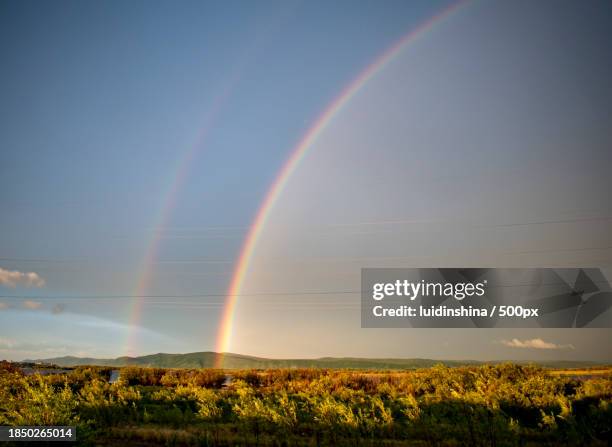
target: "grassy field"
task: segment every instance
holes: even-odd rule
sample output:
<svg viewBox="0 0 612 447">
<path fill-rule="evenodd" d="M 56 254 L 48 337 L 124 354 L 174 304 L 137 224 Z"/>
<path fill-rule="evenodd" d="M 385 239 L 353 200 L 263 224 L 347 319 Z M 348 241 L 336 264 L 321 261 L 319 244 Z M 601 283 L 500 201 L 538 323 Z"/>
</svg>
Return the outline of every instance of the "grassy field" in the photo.
<svg viewBox="0 0 612 447">
<path fill-rule="evenodd" d="M 565 376 L 584 377 L 608 376 L 612 373 L 612 368 L 608 367 L 594 367 L 590 368 L 581 368 L 559 369 L 552 369 L 548 372 L 552 375 Z"/>
<path fill-rule="evenodd" d="M 574 445 L 609 445 L 612 422 L 612 368 L 550 370 L 537 367 L 511 364 L 457 367 L 438 366 L 408 371 L 378 371 L 315 369 L 231 370 L 124 367 L 117 383 L 108 383 L 112 368 L 79 366 L 64 374 L 24 375 L 12 365 L 4 363 L 0 369 L 0 425 L 77 425 L 78 445 L 170 446 L 189 445 L 211 446 L 250 445 L 291 446 L 354 445 L 419 446 L 463 445 L 484 446 Z"/>
</svg>

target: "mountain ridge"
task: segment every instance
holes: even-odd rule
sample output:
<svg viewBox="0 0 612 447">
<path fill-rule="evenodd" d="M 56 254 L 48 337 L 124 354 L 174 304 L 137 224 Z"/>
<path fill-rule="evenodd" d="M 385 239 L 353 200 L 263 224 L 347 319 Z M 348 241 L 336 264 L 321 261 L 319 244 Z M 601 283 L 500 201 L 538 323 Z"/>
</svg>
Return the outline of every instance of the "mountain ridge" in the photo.
<svg viewBox="0 0 612 447">
<path fill-rule="evenodd" d="M 606 362 L 557 360 L 544 361 L 504 360 L 483 361 L 471 360 L 442 360 L 418 358 L 372 358 L 350 357 L 325 357 L 310 359 L 276 359 L 229 353 L 224 353 L 222 367 L 230 369 L 307 368 L 380 369 L 409 369 L 430 367 L 440 363 L 449 366 L 463 366 L 489 364 L 508 362 L 527 364 L 531 363 L 547 367 L 566 368 L 605 365 Z M 124 356 L 113 358 L 103 358 L 68 356 L 31 360 L 24 360 L 24 362 L 38 362 L 67 367 L 88 365 L 105 366 L 130 366 L 176 368 L 215 368 L 217 358 L 221 354 L 211 351 L 188 353 L 160 353 L 134 357 Z"/>
</svg>

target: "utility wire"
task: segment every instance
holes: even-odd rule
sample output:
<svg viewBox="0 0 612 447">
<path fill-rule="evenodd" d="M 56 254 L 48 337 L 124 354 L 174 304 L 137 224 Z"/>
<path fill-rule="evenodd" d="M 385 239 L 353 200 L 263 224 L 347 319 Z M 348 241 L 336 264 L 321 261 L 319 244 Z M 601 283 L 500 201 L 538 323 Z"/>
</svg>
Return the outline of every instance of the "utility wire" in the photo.
<svg viewBox="0 0 612 447">
<path fill-rule="evenodd" d="M 193 298 L 216 297 L 227 297 L 228 293 L 203 293 L 201 294 L 177 295 L 79 295 L 71 296 L 49 295 L 43 295 L 39 296 L 33 295 L 26 296 L 20 295 L 0 295 L 0 298 L 25 299 L 122 299 L 145 298 L 149 299 L 154 298 Z M 361 294 L 361 290 L 338 290 L 334 291 L 304 291 L 274 292 L 264 293 L 266 292 L 233 294 L 232 296 L 292 296 L 315 295 L 357 295 Z M 544 283 L 501 284 L 491 285 L 487 288 L 535 287 L 533 286 L 556 286 L 554 285 L 567 286 L 570 290 L 572 286 L 563 281 L 558 282 Z M 598 281 L 591 281 L 595 284 L 609 284 L 608 280 L 600 280 Z"/>
</svg>

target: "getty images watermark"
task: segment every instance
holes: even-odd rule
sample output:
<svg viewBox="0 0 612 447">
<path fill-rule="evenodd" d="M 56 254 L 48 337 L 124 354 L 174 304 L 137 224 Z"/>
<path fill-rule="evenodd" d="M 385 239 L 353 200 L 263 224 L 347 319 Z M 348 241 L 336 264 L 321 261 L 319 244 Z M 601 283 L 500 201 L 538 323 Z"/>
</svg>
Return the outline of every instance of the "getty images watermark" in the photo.
<svg viewBox="0 0 612 447">
<path fill-rule="evenodd" d="M 612 290 L 608 281 L 599 269 L 509 269 L 475 268 L 375 269 L 362 269 L 361 283 L 361 319 L 363 328 L 432 327 L 506 327 L 554 327 L 558 328 L 577 327 L 612 327 Z"/>
</svg>

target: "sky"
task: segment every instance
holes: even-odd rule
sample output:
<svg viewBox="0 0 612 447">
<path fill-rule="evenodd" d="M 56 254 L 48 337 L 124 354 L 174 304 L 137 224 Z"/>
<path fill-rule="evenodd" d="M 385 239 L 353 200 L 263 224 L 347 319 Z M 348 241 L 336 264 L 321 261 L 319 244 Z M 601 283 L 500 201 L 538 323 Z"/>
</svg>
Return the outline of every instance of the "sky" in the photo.
<svg viewBox="0 0 612 447">
<path fill-rule="evenodd" d="M 0 2 L 0 357 L 14 360 L 72 355 L 98 357 L 215 350 L 226 293 L 248 230 L 286 160 L 328 105 L 367 67 L 398 40 L 447 8 L 450 2 L 384 2 L 243 2 Z M 568 359 L 612 361 L 609 329 L 417 329 L 377 330 L 360 328 L 359 295 L 333 292 L 356 290 L 361 267 L 599 267 L 611 280 L 612 256 L 611 220 L 612 112 L 612 8 L 602 2 L 468 2 L 422 32 L 367 82 L 329 122 L 307 152 L 272 209 L 255 250 L 237 303 L 230 352 L 276 357 L 360 356 L 471 359 Z"/>
</svg>

